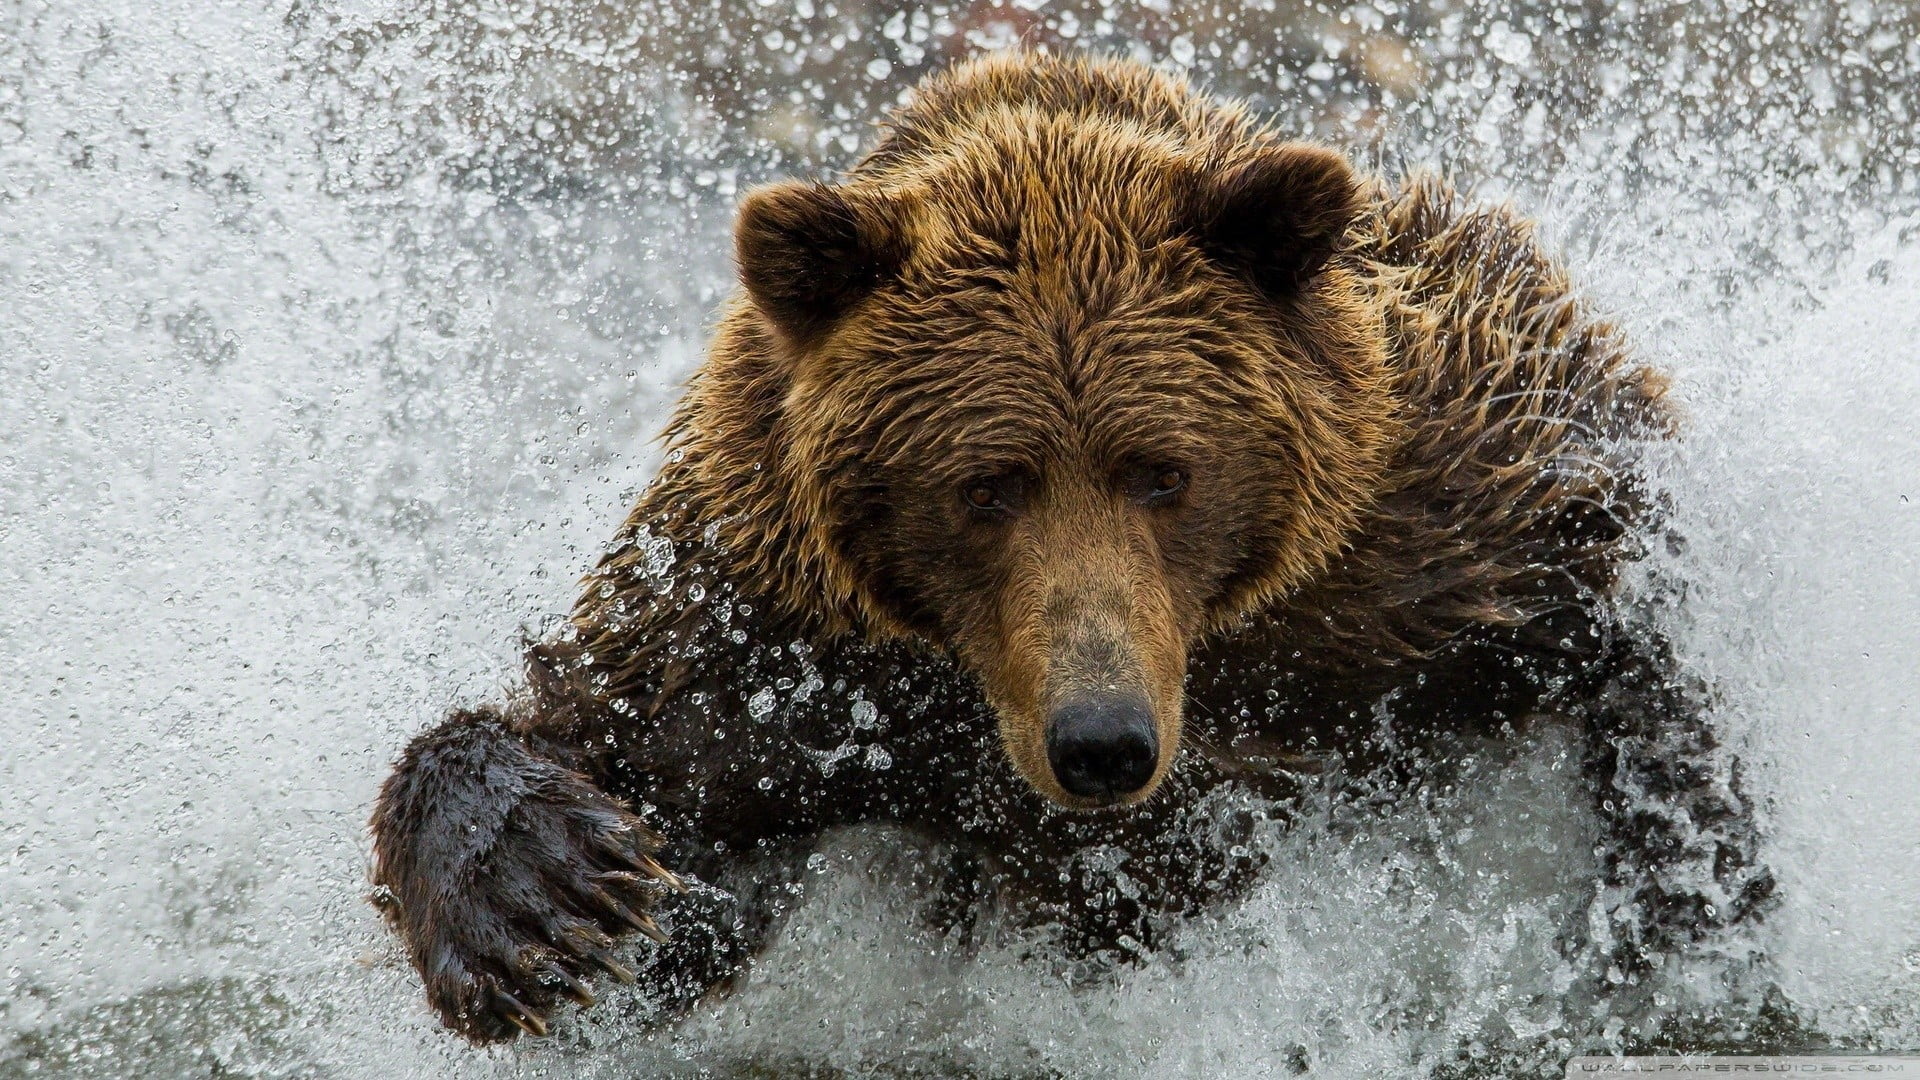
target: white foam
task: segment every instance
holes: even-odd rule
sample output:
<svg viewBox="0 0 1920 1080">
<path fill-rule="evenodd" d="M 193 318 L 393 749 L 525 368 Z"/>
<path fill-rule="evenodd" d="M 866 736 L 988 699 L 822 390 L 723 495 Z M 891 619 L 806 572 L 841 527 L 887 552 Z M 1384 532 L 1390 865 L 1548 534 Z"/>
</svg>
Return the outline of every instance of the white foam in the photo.
<svg viewBox="0 0 1920 1080">
<path fill-rule="evenodd" d="M 1688 342 L 1698 358 L 1682 368 L 1695 421 L 1672 481 L 1691 547 L 1681 560 L 1692 588 L 1686 607 L 1695 662 L 1722 678 L 1724 724 L 1749 743 L 1775 836 L 1769 856 L 1779 875 L 1785 906 L 1772 923 L 1776 954 L 1790 996 L 1832 1031 L 1893 1046 L 1912 1046 L 1920 1027 L 1920 896 L 1909 883 L 1920 862 L 1920 798 L 1915 798 L 1920 735 L 1913 703 L 1920 694 L 1920 442 L 1914 434 L 1920 399 L 1920 257 L 1890 229 L 1861 243 L 1807 301 L 1760 286 L 1719 322 L 1724 336 Z"/>
</svg>

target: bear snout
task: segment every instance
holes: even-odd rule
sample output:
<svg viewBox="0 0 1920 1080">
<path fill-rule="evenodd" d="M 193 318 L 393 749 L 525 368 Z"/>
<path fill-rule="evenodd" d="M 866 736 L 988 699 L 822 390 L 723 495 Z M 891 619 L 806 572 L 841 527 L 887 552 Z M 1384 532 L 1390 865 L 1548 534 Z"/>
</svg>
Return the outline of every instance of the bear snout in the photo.
<svg viewBox="0 0 1920 1080">
<path fill-rule="evenodd" d="M 1077 695 L 1060 704 L 1049 717 L 1046 729 L 1047 757 L 1055 779 L 1072 796 L 1110 802 L 1144 789 L 1155 774 L 1159 753 L 1158 739 L 1149 703 L 1143 694 L 1100 693 Z"/>
</svg>

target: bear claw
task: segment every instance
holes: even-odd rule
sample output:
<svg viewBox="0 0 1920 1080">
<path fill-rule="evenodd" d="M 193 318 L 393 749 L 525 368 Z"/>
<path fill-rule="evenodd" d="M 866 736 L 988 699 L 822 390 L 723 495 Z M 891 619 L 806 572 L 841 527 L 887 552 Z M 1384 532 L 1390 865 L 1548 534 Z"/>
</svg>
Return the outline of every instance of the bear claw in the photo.
<svg viewBox="0 0 1920 1080">
<path fill-rule="evenodd" d="M 636 979 L 635 973 L 614 959 L 607 949 L 594 949 L 586 952 L 586 957 L 598 967 L 623 984 L 632 984 Z"/>
<path fill-rule="evenodd" d="M 589 989 L 583 983 L 557 964 L 548 964 L 541 972 L 541 977 L 546 981 L 557 986 L 561 993 L 582 1007 L 592 1006 L 596 999 Z"/>
<path fill-rule="evenodd" d="M 637 853 L 623 847 L 617 847 L 612 850 L 618 858 L 638 872 L 664 885 L 675 892 L 686 892 L 688 888 L 684 880 L 645 854 Z"/>
<path fill-rule="evenodd" d="M 496 1012 L 526 1033 L 537 1036 L 544 1036 L 548 1030 L 547 1022 L 539 1014 L 528 1008 L 511 994 L 496 988 L 493 993 Z"/>
</svg>

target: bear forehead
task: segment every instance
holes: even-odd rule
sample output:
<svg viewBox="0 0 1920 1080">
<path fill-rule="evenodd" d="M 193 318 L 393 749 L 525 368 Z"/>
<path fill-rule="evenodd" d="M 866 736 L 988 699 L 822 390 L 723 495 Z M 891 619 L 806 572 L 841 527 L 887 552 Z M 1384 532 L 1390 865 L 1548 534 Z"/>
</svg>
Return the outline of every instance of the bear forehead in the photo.
<svg viewBox="0 0 1920 1080">
<path fill-rule="evenodd" d="M 1080 454 L 1112 459 L 1149 455 L 1205 458 L 1267 409 L 1248 406 L 1272 398 L 1276 366 L 1289 367 L 1288 350 L 1246 289 L 1213 268 L 1191 243 L 1173 232 L 1170 181 L 1145 169 L 1128 184 L 1109 182 L 1097 196 L 1107 212 L 1062 218 L 1054 213 L 1067 203 L 1039 195 L 992 200 L 944 197 L 944 232 L 936 244 L 923 240 L 911 266 L 874 294 L 806 367 L 804 393 L 829 408 L 834 426 L 881 460 L 949 463 L 959 471 L 984 458 L 1029 464 Z"/>
<path fill-rule="evenodd" d="M 1129 333 L 1123 319 L 1060 333 L 1011 316 L 1004 324 L 982 324 L 952 338 L 907 329 L 874 336 L 874 351 L 815 369 L 810 380 L 814 422 L 837 433 L 826 442 L 873 465 L 906 467 L 962 479 L 991 466 L 1020 467 L 1039 473 L 1068 458 L 1121 464 L 1146 458 L 1197 461 L 1221 454 L 1256 417 L 1245 403 L 1261 389 L 1245 385 L 1191 343 L 1175 346 L 1164 333 Z"/>
<path fill-rule="evenodd" d="M 1044 268 L 1088 263 L 1089 254 L 1105 254 L 1110 272 L 1125 269 L 1110 260 L 1133 249 L 1149 249 L 1181 235 L 1181 212 L 1197 162 L 1195 151 L 1174 135 L 1127 119 L 1072 117 L 1025 106 L 989 110 L 940 150 L 892 170 L 880 187 L 909 211 L 901 216 L 909 234 L 908 270 L 932 271 L 974 265 Z"/>
<path fill-rule="evenodd" d="M 813 390 L 884 406 L 894 399 L 928 399 L 960 408 L 1000 411 L 1009 415 L 1074 417 L 1132 412 L 1177 400 L 1188 405 L 1229 407 L 1266 381 L 1273 350 L 1262 345 L 1258 329 L 1207 303 L 1193 285 L 1146 272 L 1124 281 L 1101 280 L 1112 271 L 1042 266 L 995 273 L 991 284 L 974 280 L 901 286 L 876 297 L 807 372 Z"/>
<path fill-rule="evenodd" d="M 1190 465 L 1217 460 L 1232 443 L 1217 436 L 1207 438 L 1205 426 L 1170 402 L 1152 404 L 1136 400 L 1111 410 L 1028 400 L 1010 410 L 989 412 L 974 408 L 938 410 L 924 421 L 888 416 L 872 426 L 873 443 L 855 451 L 859 465 L 869 470 L 900 471 L 935 483 L 962 484 L 980 476 L 1014 472 L 1042 478 L 1062 473 L 1101 472 L 1134 466 L 1167 464 Z M 960 427 L 962 438 L 929 436 L 929 423 Z M 960 412 L 961 416 L 939 415 L 943 412 Z"/>
</svg>

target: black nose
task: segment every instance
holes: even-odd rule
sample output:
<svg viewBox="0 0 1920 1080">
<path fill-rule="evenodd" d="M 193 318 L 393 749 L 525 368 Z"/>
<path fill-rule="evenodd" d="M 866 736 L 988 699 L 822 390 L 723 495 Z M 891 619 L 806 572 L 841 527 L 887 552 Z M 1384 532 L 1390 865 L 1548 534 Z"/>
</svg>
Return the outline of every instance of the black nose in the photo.
<svg viewBox="0 0 1920 1080">
<path fill-rule="evenodd" d="M 1148 704 L 1143 695 L 1091 694 L 1071 697 L 1051 714 L 1047 728 L 1048 760 L 1058 782 L 1067 792 L 1080 797 L 1110 797 L 1132 793 L 1145 786 L 1155 771 L 1158 755 L 1157 737 Z"/>
</svg>

